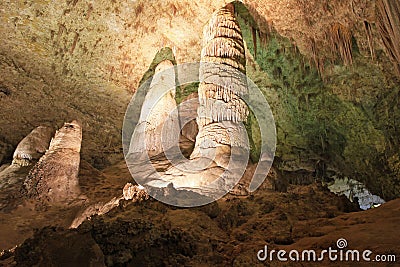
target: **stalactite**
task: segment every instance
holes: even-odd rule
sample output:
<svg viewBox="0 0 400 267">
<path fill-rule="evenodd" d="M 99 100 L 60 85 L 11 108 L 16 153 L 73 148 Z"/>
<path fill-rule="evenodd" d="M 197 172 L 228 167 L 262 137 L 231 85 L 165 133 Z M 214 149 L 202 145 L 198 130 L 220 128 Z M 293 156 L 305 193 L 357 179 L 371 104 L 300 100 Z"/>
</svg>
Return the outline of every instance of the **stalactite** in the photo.
<svg viewBox="0 0 400 267">
<path fill-rule="evenodd" d="M 324 78 L 324 59 L 319 56 L 318 54 L 318 50 L 315 39 L 311 39 L 310 41 L 312 56 L 314 63 L 321 77 Z"/>
<path fill-rule="evenodd" d="M 371 57 L 374 61 L 375 57 L 375 51 L 373 42 L 373 38 L 371 26 L 369 22 L 365 21 L 364 22 L 364 26 L 366 33 L 367 38 L 370 51 Z"/>
<path fill-rule="evenodd" d="M 380 0 L 376 2 L 377 12 L 377 23 L 379 32 L 388 55 L 394 64 L 396 73 L 400 76 L 400 2 L 395 0 L 396 1 L 388 0 Z"/>
<path fill-rule="evenodd" d="M 251 29 L 252 34 L 252 38 L 254 50 L 254 58 L 256 61 L 257 57 L 257 29 L 253 27 Z"/>
<path fill-rule="evenodd" d="M 352 34 L 349 28 L 346 27 L 339 23 L 334 23 L 328 31 L 327 35 L 330 42 L 331 49 L 334 53 L 339 55 L 345 65 L 351 65 L 353 61 L 352 54 Z"/>
</svg>

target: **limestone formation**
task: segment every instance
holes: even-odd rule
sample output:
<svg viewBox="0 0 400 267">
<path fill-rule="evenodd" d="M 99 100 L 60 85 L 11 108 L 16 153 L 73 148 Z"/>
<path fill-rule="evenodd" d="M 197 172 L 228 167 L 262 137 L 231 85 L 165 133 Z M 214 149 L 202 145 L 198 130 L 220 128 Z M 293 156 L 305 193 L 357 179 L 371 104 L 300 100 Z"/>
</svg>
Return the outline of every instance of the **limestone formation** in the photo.
<svg viewBox="0 0 400 267">
<path fill-rule="evenodd" d="M 9 165 L 4 165 L 0 167 L 0 210 L 11 210 L 21 203 L 20 192 L 21 185 L 28 174 L 33 165 L 45 152 L 48 149 L 51 138 L 53 134 L 53 129 L 49 127 L 39 126 L 26 136 L 18 145 L 13 155 L 13 162 Z"/>
<path fill-rule="evenodd" d="M 18 164 L 22 166 L 28 165 L 34 161 L 39 159 L 46 151 L 49 146 L 49 144 L 54 133 L 54 131 L 52 128 L 44 126 L 40 126 L 36 128 L 19 143 L 13 155 L 13 164 Z"/>
<path fill-rule="evenodd" d="M 234 15 L 233 5 L 229 4 L 215 13 L 204 30 L 204 39 L 199 73 L 201 82 L 198 90 L 199 102 L 196 119 L 199 131 L 197 135 L 194 150 L 190 156 L 190 160 L 179 162 L 171 167 L 163 173 L 155 174 L 150 170 L 138 169 L 141 165 L 130 167 L 134 176 L 142 176 L 138 181 L 151 192 L 155 193 L 157 198 L 172 204 L 176 204 L 162 198 L 173 195 L 183 205 L 193 205 L 193 203 L 183 203 L 189 198 L 197 199 L 202 198 L 201 203 L 208 203 L 217 197 L 221 197 L 229 191 L 240 179 L 246 167 L 248 158 L 248 146 L 247 133 L 243 123 L 247 120 L 248 108 L 242 97 L 247 94 L 247 82 L 245 74 L 245 63 L 244 46 L 240 28 Z M 164 188 L 164 191 L 160 192 L 160 188 Z"/>
<path fill-rule="evenodd" d="M 38 200 L 43 203 L 65 203 L 74 199 L 80 194 L 80 190 L 78 180 L 78 176 L 80 160 L 80 155 L 82 136 L 82 129 L 80 123 L 73 121 L 70 123 L 65 123 L 63 127 L 58 130 L 51 142 L 49 148 L 32 169 L 26 179 L 24 185 L 25 192 L 27 197 Z"/>
<path fill-rule="evenodd" d="M 53 129 L 49 127 L 39 126 L 33 130 L 24 138 L 20 142 L 14 152 L 13 156 L 13 160 L 11 165 L 4 165 L 0 167 L 0 189 L 6 188 L 20 181 L 21 177 L 26 177 L 29 171 L 30 165 L 38 160 L 40 156 L 44 154 L 48 148 L 53 134 Z"/>
<path fill-rule="evenodd" d="M 144 192 L 144 187 L 131 184 L 132 183 L 128 183 L 124 186 L 123 191 L 123 196 L 125 200 L 131 200 L 134 202 L 140 200 L 147 200 L 149 197 L 145 191 Z"/>
<path fill-rule="evenodd" d="M 181 135 L 194 143 L 198 132 L 198 126 L 196 122 L 197 112 L 199 106 L 198 93 L 192 93 L 186 98 L 182 102 L 178 107 L 179 113 L 179 117 L 181 128 Z"/>
<path fill-rule="evenodd" d="M 106 202 L 98 202 L 94 204 L 89 206 L 76 216 L 72 223 L 71 222 L 70 228 L 76 228 L 80 225 L 86 220 L 91 219 L 92 216 L 98 215 L 102 215 L 107 213 L 116 207 L 120 206 L 120 201 L 125 200 L 130 200 L 133 202 L 137 202 L 147 200 L 149 199 L 149 196 L 142 186 L 134 185 L 128 182 L 124 187 L 122 191 L 122 195 L 117 197 L 113 197 L 110 201 Z"/>
<path fill-rule="evenodd" d="M 158 64 L 148 92 L 143 103 L 139 120 L 132 138 L 129 153 L 134 154 L 146 151 L 150 157 L 159 154 L 177 144 L 178 142 L 177 136 L 179 136 L 179 125 L 175 95 L 176 90 L 175 85 L 175 74 L 172 61 L 166 60 Z"/>
<path fill-rule="evenodd" d="M 191 160 L 204 162 L 204 158 L 211 160 L 210 164 L 203 173 L 189 174 L 184 178 L 176 171 L 183 166 L 178 166 L 168 171 L 164 179 L 169 180 L 177 187 L 196 187 L 209 185 L 225 173 L 231 159 L 233 147 L 247 149 L 247 134 L 242 122 L 247 121 L 248 110 L 247 105 L 241 98 L 247 91 L 245 76 L 240 74 L 245 71 L 245 59 L 243 42 L 240 29 L 232 12 L 232 8 L 228 5 L 215 13 L 205 28 L 200 70 L 199 103 L 197 122 L 199 129 L 194 150 L 190 157 Z M 231 185 L 226 183 L 227 188 Z"/>
</svg>

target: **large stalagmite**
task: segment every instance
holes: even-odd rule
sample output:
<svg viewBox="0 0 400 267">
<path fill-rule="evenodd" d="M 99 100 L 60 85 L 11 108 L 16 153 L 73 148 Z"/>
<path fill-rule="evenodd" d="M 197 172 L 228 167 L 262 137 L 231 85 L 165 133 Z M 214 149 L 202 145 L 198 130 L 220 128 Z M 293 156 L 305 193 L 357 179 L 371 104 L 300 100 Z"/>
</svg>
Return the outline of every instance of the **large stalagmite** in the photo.
<svg viewBox="0 0 400 267">
<path fill-rule="evenodd" d="M 37 162 L 41 156 L 45 153 L 49 146 L 52 136 L 54 132 L 52 128 L 44 126 L 39 126 L 33 130 L 24 138 L 20 142 L 16 148 L 13 154 L 13 159 L 12 164 L 0 171 L 0 189 L 11 185 L 19 181 L 21 177 L 26 176 L 33 164 Z"/>
<path fill-rule="evenodd" d="M 179 173 L 179 168 L 188 169 L 188 167 L 177 166 L 168 171 L 164 179 L 169 180 L 177 187 L 198 187 L 211 185 L 217 179 L 222 176 L 227 175 L 226 171 L 233 155 L 233 148 L 248 149 L 248 143 L 246 130 L 241 122 L 247 121 L 248 111 L 246 103 L 240 98 L 247 93 L 247 86 L 245 76 L 245 51 L 240 28 L 234 15 L 233 5 L 228 5 L 215 13 L 204 29 L 203 48 L 201 53 L 200 76 L 200 85 L 198 90 L 199 98 L 199 104 L 197 122 L 199 129 L 194 150 L 190 157 L 192 165 L 197 169 L 208 160 L 212 160 L 202 173 L 188 174 L 182 177 Z M 216 185 L 228 188 L 233 185 L 228 181 L 234 174 L 229 172 L 228 179 L 223 179 L 223 183 Z"/>
<path fill-rule="evenodd" d="M 132 138 L 129 153 L 133 154 L 138 153 L 147 152 L 150 157 L 157 155 L 170 148 L 177 143 L 177 136 L 179 136 L 179 123 L 175 98 L 175 73 L 172 61 L 166 60 L 158 64 L 148 92 L 146 95 L 141 111 L 140 118 Z M 161 93 L 165 91 L 165 87 L 168 89 L 165 94 Z"/>
<path fill-rule="evenodd" d="M 246 167 L 248 158 L 248 142 L 247 133 L 243 123 L 247 120 L 248 108 L 242 97 L 246 95 L 248 90 L 245 72 L 245 50 L 240 28 L 235 18 L 233 5 L 229 4 L 215 13 L 204 29 L 203 45 L 199 73 L 200 85 L 198 90 L 199 104 L 196 121 L 199 129 L 194 148 L 189 160 L 182 160 L 169 168 L 163 173 L 156 173 L 141 169 L 141 165 L 130 164 L 130 171 L 137 181 L 148 189 L 151 194 L 168 203 L 181 204 L 185 206 L 205 204 L 226 194 L 240 179 Z M 187 191 L 203 196 L 192 202 L 188 199 Z M 183 203 L 176 199 L 181 192 Z M 171 195 L 174 199 L 167 199 Z"/>
<path fill-rule="evenodd" d="M 76 120 L 69 123 L 65 123 L 63 127 L 58 130 L 51 142 L 49 148 L 32 169 L 26 179 L 24 185 L 26 196 L 29 198 L 38 200 L 43 203 L 65 203 L 74 199 L 80 195 L 80 190 L 78 180 L 78 176 L 80 160 L 80 154 L 82 138 L 82 129 L 80 124 Z"/>
</svg>

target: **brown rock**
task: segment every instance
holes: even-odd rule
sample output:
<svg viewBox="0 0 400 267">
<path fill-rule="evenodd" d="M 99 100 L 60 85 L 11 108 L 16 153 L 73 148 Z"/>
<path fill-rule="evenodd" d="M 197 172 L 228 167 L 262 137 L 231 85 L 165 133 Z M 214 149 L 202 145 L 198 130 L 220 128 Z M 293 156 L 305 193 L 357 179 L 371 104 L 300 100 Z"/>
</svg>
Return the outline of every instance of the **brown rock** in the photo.
<svg viewBox="0 0 400 267">
<path fill-rule="evenodd" d="M 36 128 L 19 143 L 13 155 L 13 163 L 23 166 L 29 165 L 33 161 L 37 160 L 45 153 L 49 146 L 52 137 L 55 131 L 52 128 L 44 126 L 40 126 Z"/>
<path fill-rule="evenodd" d="M 63 203 L 72 200 L 78 196 L 80 192 L 78 177 L 80 158 L 80 153 L 82 137 L 82 130 L 81 125 L 76 121 L 69 123 L 65 123 L 63 127 L 58 130 L 51 142 L 49 148 L 45 154 L 33 168 L 27 177 L 24 184 L 27 197 L 37 199 L 43 203 Z"/>
</svg>

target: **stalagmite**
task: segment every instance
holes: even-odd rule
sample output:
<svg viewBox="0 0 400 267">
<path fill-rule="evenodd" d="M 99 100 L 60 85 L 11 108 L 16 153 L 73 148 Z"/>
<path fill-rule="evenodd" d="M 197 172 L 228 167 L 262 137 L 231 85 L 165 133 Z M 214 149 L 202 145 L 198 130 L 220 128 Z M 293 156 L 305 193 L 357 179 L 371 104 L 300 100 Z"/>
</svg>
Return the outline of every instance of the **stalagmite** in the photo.
<svg viewBox="0 0 400 267">
<path fill-rule="evenodd" d="M 40 126 L 36 128 L 19 143 L 13 155 L 13 159 L 12 164 L 0 171 L 0 210 L 11 210 L 22 203 L 22 199 L 19 197 L 21 185 L 28 174 L 30 170 L 40 157 L 48 149 L 51 138 L 54 132 L 52 128 L 43 126 Z"/>
<path fill-rule="evenodd" d="M 152 94 L 152 86 L 145 98 L 139 121 L 135 128 L 127 158 L 127 163 L 131 173 L 137 183 L 145 187 L 149 194 L 157 199 L 169 204 L 177 204 L 181 206 L 192 206 L 203 205 L 223 196 L 231 190 L 240 179 L 246 168 L 249 154 L 249 149 L 247 132 L 243 123 L 247 121 L 249 110 L 243 99 L 248 94 L 247 81 L 245 70 L 246 61 L 244 44 L 239 25 L 234 16 L 234 8 L 231 3 L 215 12 L 203 32 L 203 43 L 199 68 L 198 108 L 196 120 L 198 130 L 193 151 L 188 159 L 179 156 L 165 145 L 162 151 L 173 164 L 164 164 L 162 157 L 150 158 L 150 164 L 141 162 L 142 158 L 137 158 L 130 156 L 145 149 L 137 149 L 145 139 L 143 134 L 148 132 L 142 124 L 153 127 L 148 130 L 155 134 L 165 135 L 157 125 L 167 120 L 166 111 L 171 112 L 175 102 L 164 96 L 163 105 L 153 105 L 156 100 Z M 175 77 L 172 71 L 161 86 L 173 88 Z M 167 135 L 175 135 L 173 126 Z M 158 139 L 154 138 L 150 141 L 157 146 Z M 152 80 L 155 88 L 157 79 Z"/>
<path fill-rule="evenodd" d="M 138 124 L 132 137 L 129 153 L 131 154 L 147 152 L 150 157 L 157 155 L 177 144 L 177 138 L 179 135 L 179 123 L 175 98 L 176 87 L 175 84 L 175 74 L 172 62 L 167 59 L 158 64 L 155 75 L 150 85 L 149 91 L 146 96 L 142 108 Z M 163 94 L 164 90 L 167 93 Z"/>
<path fill-rule="evenodd" d="M 80 154 L 82 138 L 82 129 L 80 123 L 73 121 L 70 123 L 65 123 L 63 127 L 56 132 L 54 137 L 51 141 L 49 148 L 32 169 L 26 179 L 24 185 L 24 193 L 27 198 L 34 199 L 44 204 L 49 203 L 66 203 L 76 198 L 80 195 L 80 191 L 78 179 L 79 166 L 80 162 Z"/>
<path fill-rule="evenodd" d="M 49 146 L 52 136 L 54 132 L 52 128 L 43 126 L 39 126 L 33 130 L 24 138 L 20 142 L 14 152 L 12 164 L 0 171 L 0 190 L 7 188 L 11 188 L 13 185 L 18 183 L 25 178 L 33 164 L 45 153 Z M 3 191 L 1 195 L 6 195 Z"/>
<path fill-rule="evenodd" d="M 199 129 L 194 150 L 190 157 L 191 162 L 185 164 L 193 166 L 207 159 L 213 162 L 201 172 L 191 173 L 189 167 L 187 173 L 178 170 L 186 168 L 179 165 L 172 168 L 161 178 L 166 181 L 171 181 L 176 188 L 190 188 L 196 191 L 196 188 L 203 187 L 196 192 L 203 194 L 207 194 L 203 188 L 212 185 L 208 190 L 227 188 L 231 186 L 229 179 L 222 179 L 217 184 L 211 185 L 218 179 L 227 174 L 228 165 L 234 149 L 248 149 L 246 128 L 241 124 L 247 120 L 248 112 L 247 104 L 240 97 L 247 93 L 246 77 L 237 73 L 245 73 L 245 59 L 243 42 L 238 25 L 229 4 L 228 6 L 214 13 L 213 17 L 205 28 L 202 55 L 200 69 L 199 104 L 197 121 Z M 235 173 L 228 172 L 233 177 Z"/>
<path fill-rule="evenodd" d="M 28 165 L 33 161 L 38 160 L 45 152 L 49 146 L 50 141 L 54 132 L 52 128 L 44 126 L 40 126 L 36 128 L 19 143 L 13 155 L 13 164 L 18 164 L 22 166 Z"/>
</svg>

